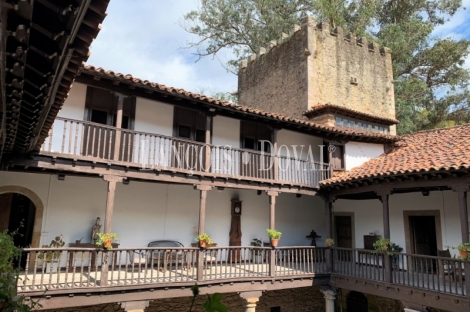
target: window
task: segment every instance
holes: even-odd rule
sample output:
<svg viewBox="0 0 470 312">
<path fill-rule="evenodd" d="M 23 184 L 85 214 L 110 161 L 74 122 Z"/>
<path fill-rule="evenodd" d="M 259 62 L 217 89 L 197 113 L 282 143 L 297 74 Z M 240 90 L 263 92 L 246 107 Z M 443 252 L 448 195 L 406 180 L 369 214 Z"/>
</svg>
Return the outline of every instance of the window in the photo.
<svg viewBox="0 0 470 312">
<path fill-rule="evenodd" d="M 341 126 L 342 124 L 342 119 L 340 117 L 336 117 L 335 119 L 336 123 L 335 121 L 336 126 Z"/>
<path fill-rule="evenodd" d="M 201 113 L 197 111 L 183 108 L 179 107 L 175 107 L 174 116 L 174 136 L 187 139 L 192 140 L 199 142 L 205 142 L 206 126 L 206 116 Z"/>
<path fill-rule="evenodd" d="M 343 125 L 344 127 L 348 127 L 349 125 L 349 121 L 347 119 L 343 119 Z"/>
<path fill-rule="evenodd" d="M 333 144 L 335 147 L 334 151 L 331 152 L 331 159 L 330 163 L 332 166 L 334 171 L 335 170 L 344 170 L 345 168 L 344 163 L 344 145 L 337 145 Z"/>
<path fill-rule="evenodd" d="M 116 126 L 117 106 L 118 98 L 114 93 L 109 90 L 97 88 L 88 85 L 87 89 L 85 107 L 85 113 L 84 120 L 111 126 Z M 123 105 L 123 115 L 121 124 L 121 128 L 128 129 L 133 129 L 135 117 L 135 97 L 125 97 Z"/>
<path fill-rule="evenodd" d="M 279 306 L 275 307 L 271 307 L 270 309 L 270 312 L 281 312 L 281 307 Z"/>
<path fill-rule="evenodd" d="M 272 136 L 272 131 L 267 125 L 254 123 L 245 121 L 241 121 L 241 126 L 240 130 L 241 134 L 241 142 L 242 148 L 249 149 L 257 150 L 259 151 L 270 152 L 270 145 L 267 141 L 271 142 Z"/>
</svg>

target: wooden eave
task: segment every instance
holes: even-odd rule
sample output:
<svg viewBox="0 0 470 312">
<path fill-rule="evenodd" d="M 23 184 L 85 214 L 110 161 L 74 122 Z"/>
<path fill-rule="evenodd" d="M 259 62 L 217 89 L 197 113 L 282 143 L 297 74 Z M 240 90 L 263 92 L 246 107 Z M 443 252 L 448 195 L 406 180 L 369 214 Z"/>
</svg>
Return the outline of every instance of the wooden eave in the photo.
<svg viewBox="0 0 470 312">
<path fill-rule="evenodd" d="M 289 130 L 313 135 L 329 140 L 355 141 L 382 144 L 396 142 L 399 137 L 367 135 L 347 133 L 338 129 L 330 129 L 326 127 L 315 127 L 305 124 L 283 120 L 274 116 L 266 116 L 265 114 L 249 112 L 229 105 L 222 105 L 194 98 L 183 93 L 179 93 L 171 92 L 147 85 L 135 82 L 131 80 L 112 76 L 83 68 L 79 76 L 77 76 L 76 81 L 85 84 L 117 92 L 131 96 L 136 96 L 173 105 L 199 110 L 206 113 L 224 116 L 249 121 L 266 124 L 272 128 Z"/>
<path fill-rule="evenodd" d="M 0 135 L 0 156 L 5 153 L 26 153 L 41 145 L 49 130 L 68 93 L 72 82 L 78 72 L 83 61 L 88 58 L 90 45 L 99 32 L 109 0 L 17 0 L 2 4 L 2 36 L 1 57 L 2 61 L 1 70 L 2 107 L 0 113 L 2 119 Z"/>
</svg>

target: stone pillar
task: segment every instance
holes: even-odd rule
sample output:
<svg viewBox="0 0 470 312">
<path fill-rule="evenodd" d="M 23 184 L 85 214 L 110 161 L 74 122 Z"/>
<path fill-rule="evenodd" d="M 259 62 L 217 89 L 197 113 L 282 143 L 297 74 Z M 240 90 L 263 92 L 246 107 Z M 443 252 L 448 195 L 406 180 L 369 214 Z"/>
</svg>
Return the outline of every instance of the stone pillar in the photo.
<svg viewBox="0 0 470 312">
<path fill-rule="evenodd" d="M 262 294 L 262 291 L 251 291 L 249 292 L 241 292 L 240 295 L 244 300 L 245 298 L 246 306 L 245 304 L 246 310 L 244 311 L 249 312 L 256 312 L 256 306 L 258 301 Z"/>
<path fill-rule="evenodd" d="M 149 301 L 131 301 L 129 302 L 123 302 L 121 303 L 121 307 L 124 311 L 129 312 L 144 312 L 145 308 L 147 308 L 149 305 Z"/>
<path fill-rule="evenodd" d="M 321 289 L 321 293 L 322 292 L 325 299 L 325 312 L 333 312 L 335 311 L 335 307 L 336 291 L 331 288 L 324 288 L 326 289 Z"/>
</svg>

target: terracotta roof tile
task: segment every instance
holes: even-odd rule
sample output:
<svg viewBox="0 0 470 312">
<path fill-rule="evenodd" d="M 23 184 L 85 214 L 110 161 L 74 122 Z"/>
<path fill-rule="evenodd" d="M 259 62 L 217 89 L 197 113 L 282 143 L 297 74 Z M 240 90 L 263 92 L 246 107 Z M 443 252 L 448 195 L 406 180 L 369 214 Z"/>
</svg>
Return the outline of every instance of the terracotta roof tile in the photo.
<svg viewBox="0 0 470 312">
<path fill-rule="evenodd" d="M 401 140 L 395 143 L 395 148 L 391 151 L 376 158 L 372 159 L 360 166 L 348 171 L 340 173 L 329 179 L 320 183 L 324 186 L 327 186 L 361 180 L 363 179 L 422 172 L 443 171 L 466 169 L 470 169 L 470 124 L 447 128 L 424 131 L 413 134 L 400 137 Z"/>
<path fill-rule="evenodd" d="M 213 98 L 203 95 L 172 87 L 168 87 L 162 84 L 140 79 L 128 74 L 115 73 L 113 70 L 106 70 L 102 68 L 84 64 L 80 72 L 92 75 L 98 75 L 113 80 L 135 84 L 141 87 L 162 91 L 173 95 L 201 101 L 213 105 L 219 106 L 225 108 L 243 112 L 249 114 L 253 114 L 308 127 L 312 129 L 316 129 L 334 134 L 340 134 L 353 137 L 371 138 L 385 142 L 394 142 L 398 140 L 396 136 L 373 132 L 369 132 L 361 130 L 338 127 L 333 127 L 317 123 L 304 119 L 294 118 L 270 112 L 257 109 L 252 107 L 239 105 L 238 104 Z"/>
<path fill-rule="evenodd" d="M 356 117 L 360 119 L 373 120 L 379 123 L 383 123 L 389 125 L 397 124 L 400 122 L 394 118 L 390 118 L 378 116 L 352 109 L 333 104 L 330 103 L 320 104 L 314 106 L 302 114 L 310 118 L 316 116 L 317 116 L 329 111 L 333 111 L 344 114 L 348 116 L 352 116 Z"/>
</svg>

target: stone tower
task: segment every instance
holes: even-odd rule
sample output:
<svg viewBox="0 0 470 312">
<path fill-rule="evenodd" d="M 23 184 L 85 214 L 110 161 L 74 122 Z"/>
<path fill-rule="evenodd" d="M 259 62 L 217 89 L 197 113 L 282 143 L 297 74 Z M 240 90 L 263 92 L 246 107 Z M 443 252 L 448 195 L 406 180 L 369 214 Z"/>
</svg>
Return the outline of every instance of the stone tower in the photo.
<svg viewBox="0 0 470 312">
<path fill-rule="evenodd" d="M 283 33 L 278 41 L 271 41 L 268 48 L 261 48 L 258 55 L 253 55 L 241 62 L 238 78 L 238 88 L 239 104 L 253 107 L 297 118 L 308 118 L 318 123 L 384 133 L 395 134 L 395 126 L 398 122 L 395 118 L 395 109 L 392 64 L 389 48 L 381 48 L 375 43 L 368 43 L 367 38 L 357 38 L 351 34 L 344 36 L 342 28 L 329 29 L 327 22 L 316 25 L 314 18 L 308 17 L 303 22 L 302 26 L 294 25 L 289 35 Z"/>
</svg>

